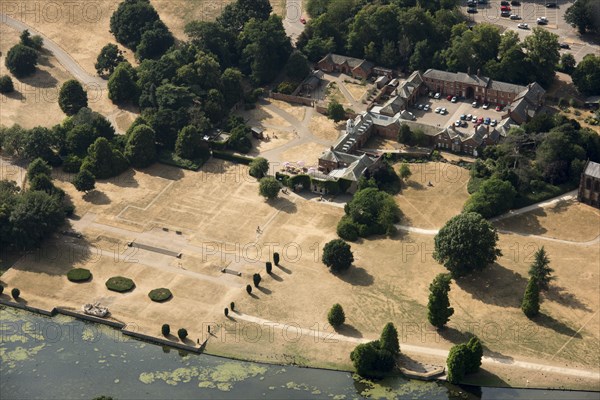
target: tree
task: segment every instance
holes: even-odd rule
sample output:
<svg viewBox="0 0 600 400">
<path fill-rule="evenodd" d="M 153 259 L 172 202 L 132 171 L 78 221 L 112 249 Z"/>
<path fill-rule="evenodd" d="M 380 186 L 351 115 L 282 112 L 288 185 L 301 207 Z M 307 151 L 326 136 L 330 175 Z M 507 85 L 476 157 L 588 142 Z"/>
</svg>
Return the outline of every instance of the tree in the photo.
<svg viewBox="0 0 600 400">
<path fill-rule="evenodd" d="M 246 290 L 248 294 L 251 294 L 252 292 L 252 287 L 249 283 L 246 287 Z"/>
<path fill-rule="evenodd" d="M 193 159 L 197 152 L 201 139 L 201 135 L 197 127 L 190 125 L 188 125 L 181 130 L 177 136 L 177 140 L 175 144 L 175 152 L 179 157 L 187 159 Z"/>
<path fill-rule="evenodd" d="M 560 49 L 557 35 L 543 28 L 536 27 L 532 29 L 532 34 L 527 36 L 523 42 L 523 47 L 526 55 L 525 59 L 528 63 L 528 67 L 532 72 L 531 81 L 536 81 L 543 86 L 548 87 L 554 79 L 555 71 L 560 58 Z"/>
<path fill-rule="evenodd" d="M 273 263 L 277 266 L 279 266 L 280 256 L 278 252 L 274 252 L 273 255 Z"/>
<path fill-rule="evenodd" d="M 399 175 L 402 180 L 406 182 L 408 179 L 412 174 L 412 173 L 408 164 L 404 162 L 403 162 L 400 167 L 399 171 Z"/>
<path fill-rule="evenodd" d="M 266 262 L 266 270 L 267 274 L 271 274 L 272 270 L 272 263 L 270 262 Z"/>
<path fill-rule="evenodd" d="M 73 184 L 76 189 L 81 192 L 88 192 L 95 189 L 95 178 L 93 174 L 87 170 L 82 170 L 74 177 Z"/>
<path fill-rule="evenodd" d="M 50 167 L 46 161 L 40 158 L 35 158 L 29 165 L 27 171 L 27 179 L 31 181 L 37 176 L 42 175 L 50 176 L 52 171 L 51 167 Z"/>
<path fill-rule="evenodd" d="M 378 353 L 377 348 L 372 342 L 367 343 L 358 344 L 352 352 L 351 351 L 350 357 L 357 374 L 363 376 L 367 376 L 377 369 Z"/>
<path fill-rule="evenodd" d="M 252 144 L 248 136 L 249 134 L 249 128 L 244 125 L 238 125 L 233 128 L 230 133 L 231 133 L 228 143 L 229 147 L 240 152 L 245 153 L 249 152 L 252 146 Z"/>
<path fill-rule="evenodd" d="M 148 0 L 126 0 L 121 3 L 111 17 L 110 22 L 110 31 L 115 37 L 118 42 L 129 48 L 135 50 L 142 39 L 143 33 L 157 21 L 160 19 L 158 14 Z"/>
<path fill-rule="evenodd" d="M 42 191 L 47 193 L 51 195 L 57 192 L 57 190 L 49 176 L 44 174 L 41 174 L 36 176 L 30 181 L 29 185 L 29 189 L 33 191 Z"/>
<path fill-rule="evenodd" d="M 539 293 L 539 288 L 534 278 L 530 278 L 527 285 L 521 305 L 521 308 L 523 312 L 528 318 L 532 318 L 538 315 L 540 306 Z"/>
<path fill-rule="evenodd" d="M 572 53 L 563 53 L 560 58 L 560 61 L 559 66 L 561 71 L 567 74 L 571 75 L 575 69 L 576 65 L 576 61 Z"/>
<path fill-rule="evenodd" d="M 136 81 L 136 73 L 132 66 L 127 62 L 121 62 L 116 68 L 110 77 L 108 83 L 108 89 L 109 91 L 108 96 L 111 101 L 116 104 L 121 104 L 129 101 L 136 103 L 138 99 L 138 89 Z"/>
<path fill-rule="evenodd" d="M 379 190 L 373 187 L 368 187 L 355 193 L 352 199 L 344 208 L 347 217 L 350 218 L 358 230 L 359 236 L 366 237 L 375 234 L 385 234 L 390 235 L 394 233 L 396 229 L 394 224 L 398 222 L 400 217 L 400 211 L 393 197 L 387 193 Z"/>
<path fill-rule="evenodd" d="M 285 71 L 288 77 L 295 82 L 299 82 L 305 79 L 310 72 L 310 68 L 307 57 L 301 52 L 295 49 L 291 54 L 285 66 Z"/>
<path fill-rule="evenodd" d="M 106 179 L 117 175 L 124 171 L 128 167 L 127 160 L 120 151 L 113 149 L 107 139 L 103 137 L 99 137 L 88 149 L 88 155 L 82 164 L 81 169 L 87 169 L 98 179 Z"/>
<path fill-rule="evenodd" d="M 412 133 L 410 127 L 406 124 L 401 124 L 398 133 L 398 137 L 397 139 L 399 143 L 409 144 L 412 140 Z"/>
<path fill-rule="evenodd" d="M 396 356 L 400 354 L 400 348 L 397 331 L 393 323 L 389 322 L 384 326 L 381 334 L 379 342 L 381 348 L 388 351 L 393 355 Z"/>
<path fill-rule="evenodd" d="M 163 336 L 168 337 L 170 334 L 170 328 L 169 324 L 163 324 L 161 328 L 161 332 Z"/>
<path fill-rule="evenodd" d="M 472 212 L 467 212 L 457 215 L 449 220 L 434 238 L 434 249 L 433 258 L 444 265 L 451 273 L 454 279 L 484 268 L 495 261 L 502 253 L 497 247 L 498 235 L 494 227 L 479 214 Z"/>
<path fill-rule="evenodd" d="M 280 183 L 273 177 L 263 177 L 260 181 L 259 187 L 259 191 L 260 195 L 264 197 L 268 200 L 272 200 L 272 199 L 276 198 L 281 188 Z"/>
<path fill-rule="evenodd" d="M 467 361 L 470 356 L 470 352 L 468 348 L 465 344 L 457 344 L 450 349 L 447 360 L 447 381 L 454 384 L 458 384 L 464 377 L 466 373 L 467 365 Z"/>
<path fill-rule="evenodd" d="M 14 300 L 18 300 L 18 299 L 20 296 L 20 289 L 16 288 L 14 288 L 11 290 L 11 294 Z"/>
<path fill-rule="evenodd" d="M 225 103 L 228 108 L 232 107 L 242 99 L 243 95 L 243 90 L 242 83 L 243 75 L 238 69 L 234 68 L 226 68 L 221 76 L 221 80 L 223 88 L 222 93 L 224 97 Z"/>
<path fill-rule="evenodd" d="M 566 22 L 572 26 L 577 28 L 580 34 L 584 34 L 588 31 L 598 31 L 600 28 L 600 23 L 597 18 L 600 13 L 600 4 L 594 0 L 577 0 L 566 10 L 564 18 Z"/>
<path fill-rule="evenodd" d="M 178 337 L 183 341 L 185 340 L 188 335 L 188 333 L 186 329 L 184 328 L 180 328 L 178 331 Z"/>
<path fill-rule="evenodd" d="M 483 348 L 481 342 L 477 336 L 472 336 L 466 345 L 468 349 L 470 354 L 465 366 L 465 373 L 473 373 L 479 370 L 481 363 L 483 355 Z"/>
<path fill-rule="evenodd" d="M 131 165 L 137 168 L 145 168 L 152 164 L 156 159 L 156 143 L 154 130 L 148 126 L 143 124 L 135 127 L 129 136 L 127 142 L 125 149 L 125 155 Z"/>
<path fill-rule="evenodd" d="M 348 269 L 352 264 L 354 260 L 350 245 L 341 239 L 333 239 L 325 245 L 323 249 L 322 262 L 333 272 L 340 272 Z"/>
<path fill-rule="evenodd" d="M 140 42 L 136 48 L 135 56 L 139 60 L 160 58 L 174 43 L 174 37 L 166 26 L 162 21 L 159 20 L 153 23 L 152 29 L 147 30 L 142 34 Z"/>
<path fill-rule="evenodd" d="M 12 74 L 18 78 L 25 77 L 34 73 L 38 62 L 38 52 L 32 48 L 21 44 L 17 44 L 8 51 L 6 56 L 5 65 Z"/>
<path fill-rule="evenodd" d="M 485 218 L 489 218 L 503 213 L 509 210 L 512 206 L 517 193 L 515 189 L 511 183 L 500 179 L 493 177 L 486 180 L 480 185 L 478 189 L 467 201 L 464 207 L 464 212 L 474 212 L 478 213 Z"/>
<path fill-rule="evenodd" d="M 345 117 L 345 111 L 343 107 L 340 103 L 335 100 L 333 100 L 328 104 L 327 111 L 327 116 L 331 119 L 333 119 L 336 123 L 344 119 Z"/>
<path fill-rule="evenodd" d="M 110 76 L 118 65 L 123 62 L 126 61 L 122 51 L 118 47 L 117 45 L 109 43 L 102 48 L 97 58 L 95 65 L 96 72 L 100 75 L 106 75 Z"/>
<path fill-rule="evenodd" d="M 14 90 L 14 85 L 11 77 L 7 75 L 3 75 L 0 79 L 0 93 L 5 94 L 12 93 Z"/>
<path fill-rule="evenodd" d="M 269 169 L 269 161 L 262 157 L 256 157 L 250 162 L 249 167 L 249 172 L 250 176 L 254 177 L 259 180 L 266 176 Z"/>
<path fill-rule="evenodd" d="M 572 74 L 572 81 L 580 92 L 586 95 L 592 95 L 600 93 L 600 56 L 589 54 L 584 57 L 582 61 L 578 63 Z"/>
<path fill-rule="evenodd" d="M 77 125 L 67 132 L 65 139 L 65 144 L 67 149 L 72 153 L 76 155 L 84 155 L 87 151 L 90 146 L 97 138 L 94 129 L 88 124 L 84 124 L 80 125 Z"/>
<path fill-rule="evenodd" d="M 345 321 L 345 314 L 341 305 L 337 303 L 332 306 L 332 307 L 328 313 L 328 316 L 327 316 L 329 324 L 335 329 L 336 329 L 343 325 Z"/>
<path fill-rule="evenodd" d="M 359 231 L 357 226 L 348 215 L 342 217 L 337 226 L 336 231 L 339 237 L 345 240 L 354 242 L 358 239 L 359 235 Z M 368 180 L 368 184 L 372 184 L 372 187 L 376 187 L 376 184 L 373 178 Z M 359 183 L 359 190 L 363 190 L 364 187 L 361 180 Z M 363 176 L 361 179 L 365 178 Z"/>
<path fill-rule="evenodd" d="M 543 245 L 540 249 L 535 252 L 534 256 L 534 260 L 530 267 L 529 272 L 530 279 L 534 280 L 540 290 L 548 290 L 550 282 L 556 278 L 551 276 L 553 269 L 549 267 L 550 261 Z"/>
<path fill-rule="evenodd" d="M 428 321 L 434 326 L 439 329 L 443 328 L 455 311 L 450 305 L 448 294 L 450 290 L 451 275 L 447 274 L 438 274 L 429 286 L 429 291 L 430 291 L 428 303 Z"/>
<path fill-rule="evenodd" d="M 59 197 L 51 195 L 43 191 L 27 191 L 18 197 L 10 213 L 9 222 L 12 227 L 11 237 L 13 243 L 24 249 L 32 248 L 37 246 L 51 233 L 61 226 L 65 217 L 65 213 Z"/>
<path fill-rule="evenodd" d="M 258 288 L 260 283 L 262 279 L 259 273 L 255 273 L 254 275 L 253 273 L 253 282 L 254 286 Z"/>
<path fill-rule="evenodd" d="M 87 107 L 88 103 L 87 95 L 80 83 L 73 79 L 72 79 L 65 82 L 60 89 L 58 102 L 61 109 L 66 115 L 70 116 L 76 114 L 82 107 Z"/>
<path fill-rule="evenodd" d="M 40 35 L 31 36 L 29 30 L 25 30 L 21 33 L 20 38 L 20 44 L 31 48 L 38 51 L 42 48 L 43 44 L 43 40 Z"/>
</svg>

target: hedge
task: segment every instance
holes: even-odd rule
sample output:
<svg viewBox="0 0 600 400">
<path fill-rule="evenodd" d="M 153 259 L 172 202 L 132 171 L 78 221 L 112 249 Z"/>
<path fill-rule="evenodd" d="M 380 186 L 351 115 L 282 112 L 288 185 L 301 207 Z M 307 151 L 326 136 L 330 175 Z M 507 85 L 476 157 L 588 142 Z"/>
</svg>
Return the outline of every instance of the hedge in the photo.
<svg viewBox="0 0 600 400">
<path fill-rule="evenodd" d="M 170 290 L 166 288 L 156 288 L 158 289 L 151 290 L 148 294 L 148 295 L 152 301 L 158 302 L 162 302 L 167 300 L 171 298 L 172 294 Z"/>
<path fill-rule="evenodd" d="M 177 167 L 188 170 L 198 171 L 202 166 L 208 159 L 206 156 L 197 158 L 190 160 L 179 157 L 175 152 L 168 150 L 164 149 L 159 152 L 158 160 L 160 163 Z"/>
<path fill-rule="evenodd" d="M 288 186 L 292 188 L 296 185 L 303 185 L 303 189 L 310 189 L 311 179 L 309 175 L 304 174 L 300 174 L 300 175 L 291 176 L 288 181 Z"/>
<path fill-rule="evenodd" d="M 67 275 L 68 280 L 72 282 L 84 282 L 90 280 L 92 275 L 90 271 L 87 269 L 80 268 L 76 268 L 71 270 L 70 270 Z"/>
<path fill-rule="evenodd" d="M 106 282 L 106 287 L 110 290 L 118 292 L 126 292 L 131 290 L 135 287 L 135 283 L 131 279 L 119 276 L 109 278 Z"/>
<path fill-rule="evenodd" d="M 244 156 L 238 155 L 231 153 L 218 150 L 212 150 L 212 155 L 213 157 L 225 160 L 239 163 L 247 165 L 249 165 L 252 160 L 253 162 L 253 158 Z"/>
</svg>

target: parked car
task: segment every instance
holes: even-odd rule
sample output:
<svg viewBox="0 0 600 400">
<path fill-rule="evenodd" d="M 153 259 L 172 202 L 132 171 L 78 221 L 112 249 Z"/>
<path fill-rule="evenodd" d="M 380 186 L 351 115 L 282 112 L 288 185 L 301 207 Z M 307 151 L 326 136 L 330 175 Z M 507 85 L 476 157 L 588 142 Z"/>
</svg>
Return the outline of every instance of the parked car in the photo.
<svg viewBox="0 0 600 400">
<path fill-rule="evenodd" d="M 497 105 L 495 109 L 495 111 L 502 111 L 503 107 L 501 105 Z"/>
<path fill-rule="evenodd" d="M 454 122 L 454 126 L 456 127 L 460 127 L 461 126 L 461 122 L 462 121 L 458 120 Z"/>
<path fill-rule="evenodd" d="M 490 104 L 486 103 L 484 104 L 483 104 L 482 108 L 485 110 L 489 109 L 489 105 Z"/>
<path fill-rule="evenodd" d="M 546 17 L 538 17 L 536 21 L 538 25 L 547 25 L 548 23 L 548 21 Z"/>
<path fill-rule="evenodd" d="M 483 117 L 479 117 L 477 120 L 477 124 L 482 124 L 484 120 L 484 119 Z"/>
<path fill-rule="evenodd" d="M 471 7 L 467 9 L 467 13 L 478 13 L 478 12 L 477 8 L 473 8 Z"/>
<path fill-rule="evenodd" d="M 511 11 L 504 10 L 502 11 L 501 12 L 501 17 L 509 17 L 511 15 L 510 12 Z"/>
<path fill-rule="evenodd" d="M 483 122 L 484 124 L 489 125 L 490 125 L 491 121 L 491 118 L 487 117 L 483 120 Z"/>
<path fill-rule="evenodd" d="M 511 20 L 519 20 L 522 18 L 519 15 L 515 14 L 511 14 L 510 17 Z"/>
<path fill-rule="evenodd" d="M 478 105 L 477 101 L 473 101 L 475 102 L 472 102 L 472 106 L 473 108 L 477 108 L 478 106 Z"/>
<path fill-rule="evenodd" d="M 570 45 L 567 43 L 561 42 L 563 43 L 559 43 L 560 48 L 565 49 L 570 49 Z"/>
<path fill-rule="evenodd" d="M 507 1 L 502 1 L 500 2 L 501 6 L 508 6 L 509 4 L 509 2 Z"/>
<path fill-rule="evenodd" d="M 460 116 L 460 120 L 464 120 L 468 117 L 464 114 L 461 114 Z"/>
<path fill-rule="evenodd" d="M 497 125 L 497 120 L 493 119 L 493 121 L 492 119 L 490 125 L 493 127 Z"/>
<path fill-rule="evenodd" d="M 468 125 L 466 121 L 462 121 L 461 123 L 461 127 L 467 127 Z"/>
<path fill-rule="evenodd" d="M 454 97 L 451 95 L 449 95 L 445 98 L 449 101 Z"/>
<path fill-rule="evenodd" d="M 546 7 L 549 8 L 555 8 L 557 7 L 557 3 L 546 3 Z"/>
<path fill-rule="evenodd" d="M 457 101 L 457 97 L 455 96 L 453 96 L 451 100 L 452 103 L 456 103 Z"/>
<path fill-rule="evenodd" d="M 467 6 L 474 7 L 476 7 L 477 2 L 474 0 L 468 0 L 467 2 Z"/>
<path fill-rule="evenodd" d="M 441 107 L 438 107 L 435 109 L 435 113 L 440 113 L 441 109 Z"/>
<path fill-rule="evenodd" d="M 521 5 L 520 1 L 514 0 L 513 0 L 509 3 L 514 6 L 519 6 Z"/>
<path fill-rule="evenodd" d="M 471 114 L 467 114 L 466 116 L 466 120 L 469 121 L 472 119 L 473 115 Z"/>
<path fill-rule="evenodd" d="M 436 93 L 434 97 L 436 99 L 440 99 L 441 95 L 440 93 Z"/>
<path fill-rule="evenodd" d="M 509 6 L 503 6 L 499 9 L 502 11 L 511 11 L 511 7 Z"/>
<path fill-rule="evenodd" d="M 299 21 L 303 24 L 306 24 L 306 19 L 303 17 L 301 17 Z"/>
<path fill-rule="evenodd" d="M 476 122 L 478 121 L 478 117 L 474 115 L 473 115 L 471 120 L 472 122 Z"/>
<path fill-rule="evenodd" d="M 430 106 L 428 105 L 424 105 L 423 111 L 424 109 L 424 111 L 428 111 L 430 110 Z"/>
<path fill-rule="evenodd" d="M 423 110 L 424 109 L 424 105 L 422 104 L 418 104 L 417 107 L 419 110 Z"/>
<path fill-rule="evenodd" d="M 520 23 L 516 26 L 520 29 L 529 29 L 529 27 L 527 23 Z"/>
<path fill-rule="evenodd" d="M 445 108 L 443 108 L 440 110 L 440 114 L 444 115 L 447 114 L 447 109 Z"/>
</svg>

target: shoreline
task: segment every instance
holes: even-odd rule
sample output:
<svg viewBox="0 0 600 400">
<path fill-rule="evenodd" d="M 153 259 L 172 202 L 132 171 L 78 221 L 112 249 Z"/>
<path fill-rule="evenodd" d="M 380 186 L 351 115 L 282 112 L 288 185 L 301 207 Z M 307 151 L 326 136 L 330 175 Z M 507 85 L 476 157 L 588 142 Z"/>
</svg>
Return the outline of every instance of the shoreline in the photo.
<svg viewBox="0 0 600 400">
<path fill-rule="evenodd" d="M 140 333 L 127 330 L 126 324 L 116 321 L 108 320 L 61 308 L 56 306 L 50 311 L 13 301 L 0 298 L 0 306 L 5 306 L 52 318 L 57 315 L 64 315 L 83 322 L 97 323 L 119 331 L 124 335 L 154 345 L 167 346 L 177 350 L 182 350 L 194 354 L 204 354 L 215 357 L 243 362 L 248 362 L 265 365 L 291 366 L 310 369 L 354 374 L 354 371 L 341 368 L 329 367 L 314 362 L 310 365 L 304 365 L 292 362 L 288 363 L 247 358 L 233 354 L 226 354 L 222 352 L 204 351 L 208 340 L 197 346 L 192 346 L 168 340 L 155 336 Z M 588 388 L 570 388 L 566 387 L 558 388 L 553 387 L 533 386 L 521 387 L 523 386 L 499 385 L 481 384 L 476 381 L 466 383 L 460 383 L 461 386 L 493 388 L 503 388 L 523 390 L 545 390 L 595 393 L 600 392 L 600 387 L 595 390 Z M 425 382 L 435 382 L 439 384 L 447 383 L 444 375 L 430 379 L 424 379 L 417 377 L 409 377 L 399 372 L 385 377 L 401 377 L 410 380 L 415 380 Z"/>
</svg>

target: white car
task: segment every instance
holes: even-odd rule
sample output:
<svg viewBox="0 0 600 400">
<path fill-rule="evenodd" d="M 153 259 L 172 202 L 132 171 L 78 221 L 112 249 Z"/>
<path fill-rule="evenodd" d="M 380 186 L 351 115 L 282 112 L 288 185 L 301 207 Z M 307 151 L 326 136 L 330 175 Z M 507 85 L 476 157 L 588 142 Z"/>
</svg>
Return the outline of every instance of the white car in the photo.
<svg viewBox="0 0 600 400">
<path fill-rule="evenodd" d="M 423 109 L 424 111 L 428 111 L 430 110 L 430 106 L 427 104 L 426 106 L 425 104 Z"/>
<path fill-rule="evenodd" d="M 466 121 L 470 121 L 472 118 L 473 117 L 472 114 L 467 114 L 466 117 Z"/>
<path fill-rule="evenodd" d="M 520 23 L 516 26 L 520 29 L 529 29 L 529 27 L 527 23 Z"/>
<path fill-rule="evenodd" d="M 538 25 L 547 25 L 548 23 L 548 19 L 545 17 L 538 17 L 536 21 Z"/>
<path fill-rule="evenodd" d="M 457 101 L 457 97 L 455 96 L 453 97 L 452 97 L 451 101 L 452 103 L 456 103 Z"/>
<path fill-rule="evenodd" d="M 489 103 L 488 105 L 487 103 L 483 105 L 482 108 L 485 110 L 489 109 Z"/>
<path fill-rule="evenodd" d="M 473 109 L 474 108 L 477 108 L 478 106 L 478 104 L 475 100 L 472 104 Z"/>
<path fill-rule="evenodd" d="M 440 114 L 445 115 L 447 113 L 447 109 L 446 108 L 441 108 L 440 113 Z"/>
<path fill-rule="evenodd" d="M 418 104 L 417 107 L 419 110 L 423 110 L 424 109 L 424 105 L 422 104 Z"/>
<path fill-rule="evenodd" d="M 460 127 L 461 125 L 461 121 L 459 120 L 457 120 L 454 124 L 455 127 Z"/>
<path fill-rule="evenodd" d="M 519 15 L 513 14 L 511 16 L 510 14 L 510 19 L 513 20 L 519 20 L 522 18 Z"/>
<path fill-rule="evenodd" d="M 473 115 L 471 121 L 473 122 L 477 122 L 477 118 L 478 120 L 477 116 Z"/>
<path fill-rule="evenodd" d="M 441 98 L 441 94 L 440 93 L 436 93 L 434 97 L 436 99 L 440 99 Z"/>
<path fill-rule="evenodd" d="M 497 120 L 493 119 L 490 124 L 492 127 L 496 126 L 497 124 Z"/>
</svg>

